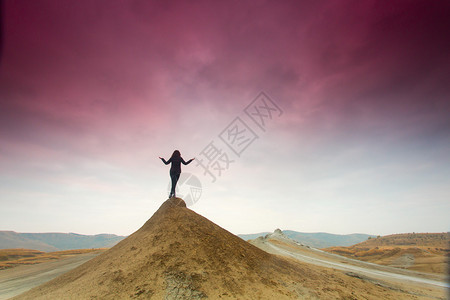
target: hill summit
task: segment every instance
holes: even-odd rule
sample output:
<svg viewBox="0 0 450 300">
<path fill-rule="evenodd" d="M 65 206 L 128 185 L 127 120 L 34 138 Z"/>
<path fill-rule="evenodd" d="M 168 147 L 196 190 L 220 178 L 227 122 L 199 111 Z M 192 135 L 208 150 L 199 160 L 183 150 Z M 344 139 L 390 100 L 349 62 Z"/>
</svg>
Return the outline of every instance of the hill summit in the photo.
<svg viewBox="0 0 450 300">
<path fill-rule="evenodd" d="M 179 198 L 173 198 L 164 202 L 149 220 L 137 231 L 107 251 L 82 265 L 46 283 L 18 296 L 13 299 L 127 299 L 131 298 L 152 299 L 216 299 L 220 298 L 233 299 L 295 299 L 342 298 L 367 297 L 376 293 L 387 299 L 399 299 L 390 296 L 393 292 L 334 271 L 314 267 L 265 252 L 220 227 L 204 217 L 187 208 L 185 202 Z"/>
<path fill-rule="evenodd" d="M 65 299 L 74 297 L 78 299 L 93 299 L 130 298 L 181 299 L 185 298 L 194 299 L 227 297 L 236 298 L 297 298 L 300 294 L 308 293 L 307 289 L 292 283 L 293 277 L 297 277 L 295 281 L 299 282 L 305 275 L 301 267 L 282 258 L 267 253 L 248 243 L 187 208 L 185 202 L 179 198 L 173 198 L 164 202 L 149 220 L 137 231 L 106 252 L 81 266 L 57 278 L 18 297 L 18 299 Z"/>
</svg>

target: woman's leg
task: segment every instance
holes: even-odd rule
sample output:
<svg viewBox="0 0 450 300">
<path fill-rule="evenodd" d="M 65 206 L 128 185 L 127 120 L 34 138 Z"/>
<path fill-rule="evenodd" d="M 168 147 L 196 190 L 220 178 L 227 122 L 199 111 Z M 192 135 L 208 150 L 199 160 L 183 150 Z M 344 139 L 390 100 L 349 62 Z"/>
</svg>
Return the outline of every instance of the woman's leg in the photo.
<svg viewBox="0 0 450 300">
<path fill-rule="evenodd" d="M 180 176 L 180 174 L 171 174 L 171 177 L 172 183 L 170 196 L 175 196 L 176 185 L 178 180 Z"/>
</svg>

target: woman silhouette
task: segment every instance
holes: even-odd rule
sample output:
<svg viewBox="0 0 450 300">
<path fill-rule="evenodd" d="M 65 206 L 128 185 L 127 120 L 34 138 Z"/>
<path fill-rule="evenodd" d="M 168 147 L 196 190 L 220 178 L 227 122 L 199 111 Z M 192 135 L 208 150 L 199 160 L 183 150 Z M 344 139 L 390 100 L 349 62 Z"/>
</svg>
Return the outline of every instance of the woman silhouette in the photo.
<svg viewBox="0 0 450 300">
<path fill-rule="evenodd" d="M 181 173 L 181 164 L 182 162 L 185 166 L 186 165 L 192 162 L 195 158 L 193 158 L 186 162 L 184 160 L 181 156 L 180 151 L 176 150 L 175 150 L 172 155 L 168 161 L 161 157 L 159 157 L 163 162 L 163 163 L 167 165 L 171 162 L 170 175 L 172 183 L 171 190 L 169 197 L 169 198 L 174 197 L 175 197 L 175 191 L 176 185 Z"/>
</svg>

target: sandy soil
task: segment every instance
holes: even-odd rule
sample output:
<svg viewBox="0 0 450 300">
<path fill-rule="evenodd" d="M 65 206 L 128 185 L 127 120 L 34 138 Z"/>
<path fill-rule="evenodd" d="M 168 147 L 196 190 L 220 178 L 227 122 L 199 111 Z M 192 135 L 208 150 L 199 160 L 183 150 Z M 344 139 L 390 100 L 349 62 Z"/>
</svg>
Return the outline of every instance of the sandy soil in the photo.
<svg viewBox="0 0 450 300">
<path fill-rule="evenodd" d="M 94 252 L 66 257 L 58 260 L 32 265 L 24 265 L 9 269 L 0 270 L 0 300 L 7 299 L 13 297 L 31 289 L 75 268 L 103 252 L 105 251 L 97 251 L 99 252 Z"/>
<path fill-rule="evenodd" d="M 305 246 L 300 245 L 294 241 L 284 237 L 274 236 L 275 237 L 261 238 L 250 241 L 254 245 L 270 253 L 285 256 L 303 262 L 340 271 L 349 276 L 353 277 L 382 286 L 408 294 L 413 298 L 420 297 L 445 299 L 449 292 L 450 285 L 446 276 L 442 275 L 406 270 L 359 261 Z"/>
<path fill-rule="evenodd" d="M 402 279 L 396 282 L 387 278 L 377 279 L 352 269 L 348 270 L 338 269 L 347 263 L 324 257 L 320 258 L 318 253 L 297 247 L 282 240 L 272 243 L 263 243 L 274 255 L 241 239 L 187 208 L 183 200 L 179 199 L 175 203 L 170 200 L 166 201 L 154 215 L 136 232 L 109 250 L 78 267 L 48 282 L 13 298 L 16 299 L 162 299 L 345 299 L 445 299 L 446 288 L 424 282 L 412 282 Z M 425 280 L 433 280 L 439 282 L 439 279 L 421 278 Z M 298 259 L 307 255 L 307 260 Z M 376 268 L 370 273 L 376 273 Z"/>
<path fill-rule="evenodd" d="M 370 239 L 352 246 L 346 247 L 330 247 L 322 250 L 332 253 L 363 261 L 399 268 L 423 272 L 447 275 L 450 251 L 449 249 L 450 237 L 450 233 L 408 233 L 406 234 L 399 234 L 391 235 Z"/>
</svg>

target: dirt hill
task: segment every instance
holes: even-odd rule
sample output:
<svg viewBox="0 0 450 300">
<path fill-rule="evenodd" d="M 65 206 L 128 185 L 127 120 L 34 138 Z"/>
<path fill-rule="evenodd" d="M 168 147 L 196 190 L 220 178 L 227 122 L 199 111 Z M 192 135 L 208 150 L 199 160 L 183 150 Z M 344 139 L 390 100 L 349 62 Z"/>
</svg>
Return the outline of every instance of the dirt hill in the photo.
<svg viewBox="0 0 450 300">
<path fill-rule="evenodd" d="M 387 299 L 400 299 L 398 292 L 330 270 L 315 268 L 265 252 L 236 236 L 187 208 L 183 200 L 177 198 L 165 201 L 157 212 L 136 232 L 109 250 L 75 269 L 14 299 L 122 299 L 127 298 L 160 299 L 200 299 L 205 298 L 216 299 L 220 298 L 237 299 L 319 299 L 341 298 L 352 299 L 376 297 Z"/>
<path fill-rule="evenodd" d="M 282 230 L 283 234 L 288 237 L 304 245 L 316 248 L 322 248 L 340 246 L 350 246 L 355 244 L 366 240 L 370 237 L 374 237 L 376 236 L 365 234 L 352 234 L 342 235 L 326 233 L 323 232 L 311 233 L 300 232 L 291 230 Z M 262 233 L 250 234 L 239 234 L 238 236 L 242 238 L 247 241 L 255 239 L 259 237 L 264 237 L 271 232 L 260 232 Z"/>
<path fill-rule="evenodd" d="M 359 260 L 395 267 L 425 272 L 441 274 L 445 274 L 447 270 L 448 257 L 450 252 L 449 247 L 449 233 L 408 233 L 404 234 L 397 234 L 374 238 L 369 239 L 361 243 L 348 247 L 330 247 L 323 250 Z"/>
<path fill-rule="evenodd" d="M 436 248 L 444 250 L 449 248 L 450 237 L 450 233 L 405 233 L 401 234 L 396 234 L 384 236 L 376 238 L 372 238 L 360 243 L 353 246 L 362 247 L 368 247 L 370 248 L 378 246 L 412 247 L 410 246 L 419 247 L 425 247 Z"/>
</svg>

